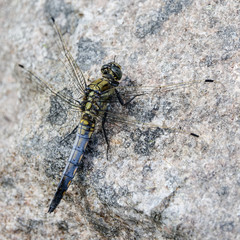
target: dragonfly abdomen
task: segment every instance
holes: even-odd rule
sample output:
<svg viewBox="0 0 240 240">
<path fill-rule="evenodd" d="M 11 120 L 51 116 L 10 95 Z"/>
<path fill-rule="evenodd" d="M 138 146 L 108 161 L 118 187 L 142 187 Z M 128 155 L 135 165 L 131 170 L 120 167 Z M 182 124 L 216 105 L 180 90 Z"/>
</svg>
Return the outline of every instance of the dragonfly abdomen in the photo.
<svg viewBox="0 0 240 240">
<path fill-rule="evenodd" d="M 113 77 L 110 79 L 103 77 L 92 82 L 86 89 L 85 96 L 80 107 L 82 111 L 82 117 L 79 125 L 78 130 L 74 144 L 67 164 L 64 171 L 56 192 L 52 201 L 51 202 L 48 212 L 53 212 L 60 202 L 63 196 L 67 190 L 70 185 L 72 180 L 74 177 L 78 167 L 86 149 L 88 143 L 94 131 L 95 127 L 95 122 L 99 117 L 103 116 L 106 111 L 108 101 L 114 91 L 110 82 Z"/>
<path fill-rule="evenodd" d="M 53 212 L 60 202 L 63 196 L 67 190 L 71 183 L 76 173 L 77 169 L 84 154 L 88 143 L 90 138 L 91 138 L 93 131 L 94 133 L 95 124 L 85 119 L 81 119 L 76 136 L 76 137 L 68 162 L 62 175 L 62 177 L 57 189 L 57 190 L 51 203 L 48 211 L 49 213 Z"/>
</svg>

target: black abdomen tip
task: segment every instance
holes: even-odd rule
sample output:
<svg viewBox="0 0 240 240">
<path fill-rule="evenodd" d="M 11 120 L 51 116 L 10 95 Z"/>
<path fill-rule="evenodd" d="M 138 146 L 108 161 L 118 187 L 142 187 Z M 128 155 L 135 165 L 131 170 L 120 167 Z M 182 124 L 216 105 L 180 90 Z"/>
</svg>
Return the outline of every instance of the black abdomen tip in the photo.
<svg viewBox="0 0 240 240">
<path fill-rule="evenodd" d="M 48 210 L 48 213 L 52 213 L 55 209 L 55 207 L 50 206 Z"/>
</svg>

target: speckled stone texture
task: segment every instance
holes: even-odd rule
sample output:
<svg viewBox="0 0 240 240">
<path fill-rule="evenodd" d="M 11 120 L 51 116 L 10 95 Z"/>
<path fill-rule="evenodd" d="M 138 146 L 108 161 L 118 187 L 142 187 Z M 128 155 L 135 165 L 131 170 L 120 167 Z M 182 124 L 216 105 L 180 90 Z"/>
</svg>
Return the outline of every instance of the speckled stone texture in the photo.
<svg viewBox="0 0 240 240">
<path fill-rule="evenodd" d="M 86 1 L 58 1 L 0 0 L 0 60 L 1 85 L 0 90 L 0 172 L 0 239 L 167 239 L 240 239 L 240 208 L 239 133 L 240 37 L 240 2 L 236 0 L 190 0 Z M 100 129 L 96 131 L 76 176 L 63 200 L 53 214 L 46 213 L 69 155 L 75 134 L 69 134 L 78 123 L 79 117 L 68 105 L 51 94 L 47 95 L 17 67 L 19 63 L 36 72 L 48 82 L 52 76 L 52 84 L 60 91 L 70 96 L 75 95 L 69 87 L 64 87 L 69 81 L 57 59 L 57 37 L 51 25 L 50 16 L 55 18 L 77 63 L 81 66 L 86 78 L 94 79 L 99 77 L 101 65 L 114 59 L 123 67 L 123 85 L 142 85 L 155 87 L 214 78 L 215 83 L 193 84 L 186 87 L 176 87 L 171 91 L 139 98 L 123 110 L 129 117 L 152 124 L 169 126 L 183 130 L 152 128 L 136 128 L 129 123 L 107 124 L 107 130 L 111 146 L 107 161 L 106 154 L 106 145 Z M 200 134 L 199 139 L 189 136 L 188 131 Z"/>
</svg>

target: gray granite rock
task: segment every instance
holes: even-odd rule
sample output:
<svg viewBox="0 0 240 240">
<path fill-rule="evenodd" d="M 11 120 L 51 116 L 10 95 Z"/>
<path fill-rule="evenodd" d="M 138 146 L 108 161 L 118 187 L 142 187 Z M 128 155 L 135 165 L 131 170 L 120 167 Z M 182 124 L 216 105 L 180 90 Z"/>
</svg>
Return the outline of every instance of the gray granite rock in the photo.
<svg viewBox="0 0 240 240">
<path fill-rule="evenodd" d="M 0 177 L 1 239 L 238 239 L 240 234 L 239 209 L 240 188 L 239 155 L 239 133 L 240 29 L 240 4 L 238 0 L 220 1 L 175 0 L 167 1 L 46 1 L 2 1 L 0 11 L 1 40 L 0 48 L 1 68 L 0 109 L 0 145 L 1 173 Z M 140 122 L 147 121 L 146 128 L 137 128 L 129 123 L 107 124 L 111 147 L 107 160 L 104 140 L 99 127 L 89 145 L 86 155 L 70 188 L 53 214 L 46 213 L 69 155 L 74 139 L 74 134 L 69 134 L 79 122 L 79 115 L 65 103 L 55 96 L 45 93 L 17 67 L 19 63 L 33 70 L 45 80 L 50 80 L 55 88 L 65 94 L 76 97 L 74 89 L 69 88 L 69 81 L 56 56 L 59 51 L 56 35 L 50 21 L 51 16 L 55 18 L 74 57 L 84 72 L 85 77 L 92 80 L 99 77 L 101 64 L 114 60 L 114 56 L 123 69 L 123 86 L 142 85 L 154 87 L 214 78 L 215 83 L 190 84 L 186 87 L 175 87 L 170 91 L 136 99 L 125 109 L 117 109 Z M 148 128 L 153 125 L 170 125 L 173 129 Z M 199 134 L 199 138 L 189 136 L 189 132 Z"/>
</svg>

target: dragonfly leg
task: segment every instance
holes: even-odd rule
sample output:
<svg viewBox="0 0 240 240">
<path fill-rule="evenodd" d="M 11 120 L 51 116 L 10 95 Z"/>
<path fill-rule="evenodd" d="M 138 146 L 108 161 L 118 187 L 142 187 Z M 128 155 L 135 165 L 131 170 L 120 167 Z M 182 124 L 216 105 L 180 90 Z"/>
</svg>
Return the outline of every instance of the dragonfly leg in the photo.
<svg viewBox="0 0 240 240">
<path fill-rule="evenodd" d="M 78 124 L 72 131 L 72 132 L 66 135 L 60 142 L 61 143 L 65 141 L 69 136 L 76 133 L 78 128 Z"/>
<path fill-rule="evenodd" d="M 139 94 L 132 97 L 131 99 L 126 102 L 124 102 L 124 100 L 122 98 L 120 94 L 117 90 L 116 88 L 115 91 L 115 92 L 118 99 L 121 105 L 124 106 L 128 105 L 129 103 L 137 97 L 142 95 L 144 94 Z"/>
<path fill-rule="evenodd" d="M 107 161 L 108 159 L 108 154 L 110 146 L 109 143 L 105 127 L 106 120 L 107 114 L 107 110 L 104 114 L 104 115 L 102 119 L 102 127 L 103 133 L 107 146 Z"/>
</svg>

